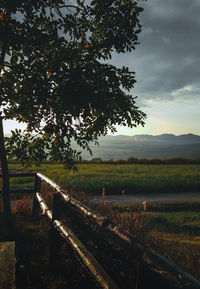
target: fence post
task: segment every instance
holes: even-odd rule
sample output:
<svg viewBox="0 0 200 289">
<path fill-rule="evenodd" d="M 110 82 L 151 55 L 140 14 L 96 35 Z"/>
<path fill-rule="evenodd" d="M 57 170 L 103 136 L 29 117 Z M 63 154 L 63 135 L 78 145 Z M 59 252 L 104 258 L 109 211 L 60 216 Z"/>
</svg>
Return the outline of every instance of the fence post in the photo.
<svg viewBox="0 0 200 289">
<path fill-rule="evenodd" d="M 40 192 L 41 188 L 41 180 L 37 175 L 36 173 L 35 175 L 35 181 L 34 194 L 33 199 L 32 212 L 32 216 L 36 216 L 38 212 L 39 208 L 39 205 L 36 197 L 36 193 L 39 192 Z"/>
<path fill-rule="evenodd" d="M 38 192 L 40 192 L 41 188 L 41 180 L 37 175 L 36 173 L 35 178 L 35 193 Z"/>
<path fill-rule="evenodd" d="M 58 193 L 54 193 L 56 194 L 53 194 L 53 203 L 52 218 L 52 222 L 55 220 L 60 218 L 60 214 L 59 203 L 60 195 Z"/>
<path fill-rule="evenodd" d="M 56 194 L 53 195 L 53 204 L 52 217 L 52 221 L 51 225 L 49 229 L 49 236 L 50 234 L 49 243 L 49 265 L 51 269 L 55 270 L 55 268 L 57 268 L 60 248 L 63 243 L 63 241 L 59 233 L 53 224 L 54 220 L 58 220 L 60 217 L 60 212 L 59 203 L 60 195 L 56 193 Z"/>
</svg>

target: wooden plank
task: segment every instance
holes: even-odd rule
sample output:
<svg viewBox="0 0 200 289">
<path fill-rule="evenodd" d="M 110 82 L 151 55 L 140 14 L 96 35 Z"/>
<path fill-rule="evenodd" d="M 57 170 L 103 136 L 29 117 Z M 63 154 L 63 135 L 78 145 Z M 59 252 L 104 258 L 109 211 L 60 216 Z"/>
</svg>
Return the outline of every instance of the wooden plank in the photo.
<svg viewBox="0 0 200 289">
<path fill-rule="evenodd" d="M 105 226 L 109 224 L 110 224 L 110 220 L 106 217 L 104 217 L 97 213 L 93 211 L 85 205 L 71 197 L 65 192 L 60 192 L 60 195 L 63 202 L 67 203 L 79 214 L 86 217 L 91 221 L 101 226 Z"/>
<path fill-rule="evenodd" d="M 70 229 L 63 225 L 61 221 L 55 220 L 53 223 L 55 227 L 59 230 L 60 234 L 64 237 L 73 249 L 78 255 L 81 260 L 81 262 L 100 286 L 103 289 L 120 289 L 117 285 L 110 277 L 107 273 L 101 266 L 98 261 L 94 258 L 90 251 L 86 249 L 86 248 L 82 243 L 73 233 Z"/>
<path fill-rule="evenodd" d="M 36 191 L 33 189 L 18 189 L 14 190 L 16 189 L 12 189 L 8 191 L 11 193 L 9 194 L 32 194 Z M 0 195 L 2 192 L 3 191 L 0 191 Z"/>
<path fill-rule="evenodd" d="M 35 177 L 36 173 L 30 172 L 25 172 L 27 173 L 23 172 L 24 173 L 20 172 L 19 173 L 17 172 L 15 173 L 9 173 L 9 177 L 11 178 L 24 177 Z M 4 174 L 0 173 L 0 177 L 4 176 L 2 175 Z"/>
<path fill-rule="evenodd" d="M 60 192 L 62 191 L 61 187 L 54 182 L 52 180 L 40 173 L 37 173 L 36 176 L 43 181 L 49 185 L 54 189 L 56 190 L 54 191 Z"/>
<path fill-rule="evenodd" d="M 53 223 L 54 227 L 59 231 L 61 235 L 70 245 L 73 249 L 78 255 L 81 261 L 85 268 L 89 271 L 91 275 L 96 281 L 102 289 L 120 289 L 101 266 L 99 263 L 93 256 L 85 247 L 82 243 L 73 233 L 70 229 L 65 226 L 64 226 L 62 222 L 54 219 Z M 52 211 L 50 211 L 41 195 L 38 193 L 36 193 L 36 196 L 40 205 L 42 212 L 47 215 L 48 219 L 52 221 Z"/>
<path fill-rule="evenodd" d="M 15 267 L 16 263 L 15 254 L 15 242 L 0 242 L 0 288 L 5 289 L 14 289 L 16 288 L 15 283 Z"/>
<path fill-rule="evenodd" d="M 36 173 L 35 178 L 35 184 L 34 182 L 35 193 L 40 192 L 41 188 L 41 180 L 37 175 Z"/>
<path fill-rule="evenodd" d="M 162 256 L 155 251 L 149 248 L 146 248 L 146 249 L 143 256 L 143 262 L 152 272 L 156 272 L 157 273 L 162 270 L 162 274 L 165 275 L 165 273 L 170 276 L 171 276 L 170 280 L 173 280 L 173 284 L 174 286 L 180 283 L 181 283 L 180 289 L 181 288 L 196 289 L 200 288 L 200 281 L 195 278 L 188 273 L 180 269 L 176 264 L 172 263 Z"/>
<path fill-rule="evenodd" d="M 46 215 L 49 219 L 51 222 L 52 220 L 52 212 L 48 207 L 45 202 L 43 198 L 40 194 L 41 193 L 36 193 L 36 197 L 40 206 L 41 210 L 42 210 L 42 214 Z"/>
<path fill-rule="evenodd" d="M 75 207 L 75 209 L 84 215 L 87 216 L 96 221 L 96 223 L 101 224 L 109 223 L 109 220 L 106 218 L 93 211 L 86 206 L 81 203 L 73 198 L 69 196 L 70 195 L 54 182 L 52 180 L 45 176 L 40 173 L 37 173 L 37 177 L 39 178 L 50 186 L 58 193 L 62 196 L 63 201 L 68 202 L 70 202 L 71 205 Z"/>
</svg>

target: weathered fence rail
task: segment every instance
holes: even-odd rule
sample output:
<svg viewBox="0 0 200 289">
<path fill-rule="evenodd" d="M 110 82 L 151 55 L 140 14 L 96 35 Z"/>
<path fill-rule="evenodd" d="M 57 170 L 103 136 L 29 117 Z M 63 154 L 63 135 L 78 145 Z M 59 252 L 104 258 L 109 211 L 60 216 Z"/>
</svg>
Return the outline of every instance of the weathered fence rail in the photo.
<svg viewBox="0 0 200 289">
<path fill-rule="evenodd" d="M 30 172 L 17 172 L 13 173 L 9 173 L 9 178 L 16 178 L 33 177 L 35 181 L 36 177 L 36 173 Z M 36 188 L 35 187 L 31 189 L 22 189 L 24 188 L 18 189 L 10 189 L 10 193 L 12 194 L 21 193 L 19 194 L 26 193 L 34 193 Z M 3 176 L 1 172 L 0 174 L 0 178 L 4 177 Z M 1 193 L 2 193 L 1 189 L 0 192 Z"/>
<path fill-rule="evenodd" d="M 109 219 L 94 212 L 86 206 L 73 198 L 56 184 L 45 176 L 39 173 L 32 173 L 28 174 L 20 173 L 19 177 L 31 176 L 35 177 L 34 193 L 33 208 L 33 215 L 38 214 L 39 210 L 48 218 L 51 224 L 51 237 L 50 256 L 51 262 L 55 262 L 57 254 L 56 250 L 58 233 L 71 247 L 77 255 L 79 260 L 95 281 L 98 287 L 104 289 L 115 289 L 119 288 L 134 289 L 158 288 L 167 289 L 177 289 L 181 288 L 194 289 L 200 289 L 200 282 L 187 273 L 183 271 L 153 250 L 147 247 L 140 241 L 132 235 L 120 229 L 112 223 Z M 53 202 L 51 210 L 42 195 L 41 190 L 41 182 L 46 183 L 53 191 Z M 16 177 L 18 174 L 10 174 L 10 177 Z"/>
</svg>

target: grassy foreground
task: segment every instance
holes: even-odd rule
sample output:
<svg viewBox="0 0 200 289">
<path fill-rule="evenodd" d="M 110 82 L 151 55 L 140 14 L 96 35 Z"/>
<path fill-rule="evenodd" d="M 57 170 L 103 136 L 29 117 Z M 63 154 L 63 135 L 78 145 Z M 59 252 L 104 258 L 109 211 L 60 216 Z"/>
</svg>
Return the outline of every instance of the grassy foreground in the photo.
<svg viewBox="0 0 200 289">
<path fill-rule="evenodd" d="M 91 195 L 84 193 L 80 194 L 78 191 L 71 192 L 72 196 L 84 203 L 102 215 L 108 216 L 114 223 L 118 225 L 124 230 L 128 231 L 165 257 L 179 266 L 183 270 L 193 275 L 198 279 L 200 278 L 200 202 L 190 203 L 148 203 L 146 213 L 140 204 L 114 204 L 106 203 L 103 198 L 99 203 L 91 202 Z M 45 250 L 47 249 L 48 236 L 46 231 L 49 227 L 45 220 L 45 226 L 40 227 L 41 223 L 36 219 L 34 225 L 30 223 L 29 216 L 31 212 L 30 201 L 31 196 L 25 196 L 20 200 L 13 204 L 12 212 L 16 214 L 22 213 L 23 218 L 19 218 L 17 222 L 19 230 L 19 242 L 23 256 L 29 257 L 27 261 L 30 266 L 30 285 L 35 280 L 39 280 L 44 284 L 49 284 L 49 279 L 51 285 L 43 288 L 53 288 L 51 282 L 59 283 L 68 282 L 62 276 L 60 280 L 53 279 L 48 267 L 48 254 Z M 27 252 L 33 251 L 33 256 L 29 253 L 24 255 L 25 245 L 27 241 L 32 245 L 37 247 L 28 247 Z M 73 265 L 68 257 L 66 266 L 70 266 L 67 270 L 74 272 Z M 45 195 L 45 190 L 42 195 L 46 200 L 50 200 L 49 196 L 50 192 Z M 0 232 L 0 240 L 4 234 L 1 228 Z M 77 289 L 76 279 L 77 273 L 75 273 L 75 288 Z M 41 260 L 41 253 L 47 253 Z M 40 272 L 45 277 L 41 279 Z M 33 244 L 34 239 L 36 239 L 36 243 Z M 34 269 L 34 272 L 32 280 L 32 273 Z M 39 288 L 37 283 L 35 288 Z M 37 270 L 38 266 L 42 268 Z M 2 222 L 2 229 L 4 227 Z M 83 273 L 83 279 L 85 278 Z M 45 233 L 43 230 L 45 228 Z"/>
<path fill-rule="evenodd" d="M 125 194 L 144 193 L 163 193 L 186 192 L 198 192 L 200 187 L 200 165 L 152 165 L 130 164 L 132 165 L 125 164 L 121 165 L 103 164 L 82 164 L 78 165 L 78 172 L 68 172 L 59 164 L 43 164 L 39 167 L 33 166 L 26 168 L 16 164 L 11 164 L 9 169 L 20 171 L 20 170 L 39 171 L 43 173 L 59 184 L 63 187 L 68 189 L 75 188 L 80 191 L 89 192 L 93 194 L 101 194 L 104 187 L 106 194 L 121 194 L 122 190 L 124 190 Z M 30 179 L 12 179 L 11 186 L 14 188 L 25 186 L 26 187 L 33 185 L 33 181 Z"/>
<path fill-rule="evenodd" d="M 74 253 L 68 246 L 66 242 L 62 242 L 60 250 L 57 251 L 57 256 L 55 264 L 50 262 L 49 249 L 50 244 L 49 239 L 49 232 L 50 226 L 45 216 L 38 216 L 34 218 L 30 216 L 30 202 L 23 202 L 23 199 L 21 204 L 19 203 L 18 209 L 20 209 L 21 213 L 16 212 L 13 216 L 16 229 L 16 231 L 14 236 L 16 257 L 16 288 L 25 289 L 76 289 L 89 288 L 94 289 L 96 288 L 95 284 L 79 262 L 78 262 Z M 0 223 L 1 227 L 0 234 L 0 241 L 8 240 L 4 226 L 4 217 L 0 211 Z"/>
<path fill-rule="evenodd" d="M 135 235 L 156 251 L 177 265 L 183 270 L 200 279 L 200 202 L 192 203 L 177 203 L 162 204 L 150 203 L 148 206 L 149 211 L 144 212 L 139 205 L 122 204 L 112 205 L 113 213 L 109 216 L 114 222 L 118 224 L 124 229 Z"/>
</svg>

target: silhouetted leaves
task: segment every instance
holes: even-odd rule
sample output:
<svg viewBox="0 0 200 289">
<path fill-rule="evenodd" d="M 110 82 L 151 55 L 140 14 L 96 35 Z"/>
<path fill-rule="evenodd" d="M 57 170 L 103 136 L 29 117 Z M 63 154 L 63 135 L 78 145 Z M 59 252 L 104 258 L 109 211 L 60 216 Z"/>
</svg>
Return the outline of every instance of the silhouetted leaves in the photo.
<svg viewBox="0 0 200 289">
<path fill-rule="evenodd" d="M 72 141 L 76 142 L 84 149 L 89 149 L 89 142 L 98 138 L 101 134 L 105 135 L 109 130 L 114 131 L 114 124 L 127 125 L 131 127 L 143 123 L 145 116 L 138 108 L 133 97 L 127 93 L 135 85 L 135 74 L 126 67 L 118 68 L 108 63 L 113 52 L 122 53 L 133 50 L 138 42 L 137 34 L 142 30 L 138 17 L 142 10 L 134 0 L 116 0 L 76 1 L 72 2 L 63 0 L 39 1 L 6 1 L 0 0 L 1 5 L 0 13 L 2 21 L 0 21 L 0 31 L 4 31 L 6 22 L 7 36 L 1 39 L 1 49 L 7 45 L 6 58 L 1 60 L 3 72 L 0 81 L 0 100 L 2 105 L 6 105 L 4 109 L 4 114 L 19 121 L 23 119 L 27 124 L 26 132 L 14 131 L 10 141 L 8 152 L 23 162 L 30 160 L 41 161 L 48 156 L 58 161 L 73 163 L 73 159 L 80 156 L 72 148 Z M 4 19 L 8 10 L 10 14 L 8 20 Z M 6 60 L 7 65 L 2 64 Z M 30 134 L 34 132 L 37 136 Z"/>
</svg>

